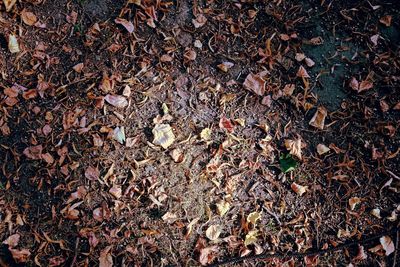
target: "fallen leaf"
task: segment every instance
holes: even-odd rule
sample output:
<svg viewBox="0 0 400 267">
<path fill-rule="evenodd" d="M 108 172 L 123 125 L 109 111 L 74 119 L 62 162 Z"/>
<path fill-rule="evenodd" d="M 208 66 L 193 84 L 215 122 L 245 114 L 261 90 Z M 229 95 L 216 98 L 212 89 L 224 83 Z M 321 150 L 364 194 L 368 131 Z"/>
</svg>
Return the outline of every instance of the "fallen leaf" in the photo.
<svg viewBox="0 0 400 267">
<path fill-rule="evenodd" d="M 220 119 L 219 123 L 219 127 L 222 129 L 226 130 L 228 133 L 232 133 L 234 131 L 234 127 L 230 119 L 229 119 L 224 116 L 223 115 Z"/>
<path fill-rule="evenodd" d="M 112 247 L 113 246 L 107 246 L 107 247 L 103 249 L 100 253 L 99 260 L 99 267 L 112 267 L 113 265 L 113 259 L 111 254 L 110 251 Z"/>
<path fill-rule="evenodd" d="M 170 125 L 168 124 L 158 124 L 153 128 L 152 132 L 154 137 L 153 144 L 158 145 L 166 149 L 171 145 L 172 145 L 175 139 L 175 136 Z"/>
<path fill-rule="evenodd" d="M 104 98 L 105 101 L 114 106 L 118 108 L 123 108 L 127 106 L 128 106 L 128 102 L 126 98 L 124 96 L 116 95 L 111 95 L 107 94 Z"/>
<path fill-rule="evenodd" d="M 349 87 L 353 89 L 354 90 L 358 91 L 359 89 L 359 81 L 354 77 L 352 77 L 349 83 Z"/>
<path fill-rule="evenodd" d="M 37 22 L 37 18 L 34 13 L 30 12 L 25 9 L 24 8 L 21 12 L 21 17 L 24 23 L 30 26 L 32 26 Z"/>
<path fill-rule="evenodd" d="M 306 57 L 304 53 L 296 53 L 295 57 L 296 61 L 300 62 L 304 60 Z"/>
<path fill-rule="evenodd" d="M 376 208 L 372 210 L 371 211 L 371 215 L 372 215 L 377 218 L 380 219 L 381 219 L 380 210 L 381 209 Z"/>
<path fill-rule="evenodd" d="M 14 34 L 10 34 L 9 36 L 8 45 L 9 51 L 12 53 L 16 53 L 20 52 L 20 50 L 17 38 L 16 37 Z"/>
<path fill-rule="evenodd" d="M 166 212 L 162 217 L 163 221 L 164 221 L 171 224 L 172 223 L 177 219 L 177 215 L 173 213 L 169 212 Z"/>
<path fill-rule="evenodd" d="M 27 262 L 31 254 L 29 250 L 27 249 L 21 249 L 21 250 L 9 248 L 9 250 L 11 253 L 14 259 L 17 263 L 23 263 Z"/>
<path fill-rule="evenodd" d="M 210 225 L 206 231 L 206 236 L 209 240 L 213 241 L 218 239 L 221 233 L 222 229 L 223 228 L 219 225 Z"/>
<path fill-rule="evenodd" d="M 367 255 L 365 251 L 364 252 L 364 248 L 363 246 L 359 246 L 358 248 L 358 252 L 356 256 L 353 259 L 353 261 L 361 261 L 367 259 Z"/>
<path fill-rule="evenodd" d="M 217 66 L 220 70 L 224 72 L 228 72 L 229 69 L 234 66 L 234 64 L 230 62 L 224 62 L 222 63 L 217 65 Z"/>
<path fill-rule="evenodd" d="M 89 166 L 85 171 L 85 177 L 90 180 L 94 181 L 99 179 L 100 172 L 97 167 L 95 167 Z"/>
<path fill-rule="evenodd" d="M 192 49 L 187 50 L 184 54 L 184 58 L 188 61 L 194 61 L 196 59 L 197 55 L 197 53 Z"/>
<path fill-rule="evenodd" d="M 18 234 L 14 234 L 10 236 L 9 237 L 1 243 L 8 245 L 9 248 L 13 248 L 17 246 L 19 242 L 20 238 L 20 235 Z"/>
<path fill-rule="evenodd" d="M 209 265 L 213 260 L 215 258 L 213 254 L 214 253 L 218 252 L 219 250 L 218 246 L 210 246 L 208 247 L 207 247 L 200 249 L 199 262 L 204 266 Z"/>
<path fill-rule="evenodd" d="M 85 187 L 83 186 L 79 186 L 75 192 L 71 193 L 71 194 L 66 203 L 68 204 L 72 202 L 77 199 L 83 199 L 83 198 L 87 193 L 87 191 Z"/>
<path fill-rule="evenodd" d="M 204 26 L 207 21 L 207 18 L 202 14 L 198 14 L 200 15 L 197 15 L 195 19 L 192 19 L 192 22 L 194 26 L 196 29 L 201 27 Z"/>
<path fill-rule="evenodd" d="M 212 132 L 210 128 L 205 128 L 201 131 L 200 136 L 200 138 L 204 141 L 209 140 L 211 138 L 211 134 Z"/>
<path fill-rule="evenodd" d="M 306 70 L 303 66 L 300 66 L 296 74 L 297 77 L 306 78 L 310 78 L 310 77 Z"/>
<path fill-rule="evenodd" d="M 3 2 L 6 8 L 6 12 L 12 11 L 11 10 L 12 8 L 15 4 L 17 0 L 3 0 Z"/>
<path fill-rule="evenodd" d="M 311 59 L 309 58 L 305 58 L 304 60 L 307 66 L 309 67 L 313 67 L 315 64 L 315 62 Z"/>
<path fill-rule="evenodd" d="M 251 224 L 256 225 L 256 223 L 260 218 L 261 220 L 261 213 L 257 212 L 251 212 L 247 217 L 246 219 L 248 221 L 246 222 L 253 223 Z"/>
<path fill-rule="evenodd" d="M 258 231 L 259 230 L 255 229 L 250 231 L 246 234 L 244 244 L 246 246 L 248 246 L 256 242 L 257 240 Z"/>
<path fill-rule="evenodd" d="M 309 255 L 304 257 L 304 262 L 306 267 L 313 267 L 318 266 L 319 262 L 319 258 L 318 255 Z"/>
<path fill-rule="evenodd" d="M 171 55 L 165 54 L 161 56 L 160 59 L 161 62 L 171 62 L 173 61 L 173 57 L 169 56 Z"/>
<path fill-rule="evenodd" d="M 393 242 L 391 238 L 388 236 L 384 236 L 380 238 L 380 242 L 382 246 L 382 247 L 385 251 L 385 255 L 387 256 L 394 252 L 395 251 L 395 247 Z"/>
<path fill-rule="evenodd" d="M 310 125 L 317 128 L 321 130 L 325 129 L 324 128 L 325 119 L 327 115 L 327 111 L 323 106 L 319 106 L 321 107 L 318 107 L 316 112 L 312 118 L 309 123 Z"/>
<path fill-rule="evenodd" d="M 380 36 L 379 34 L 376 34 L 372 36 L 371 35 L 370 39 L 373 45 L 376 46 L 378 45 L 378 40 Z"/>
<path fill-rule="evenodd" d="M 286 96 L 291 96 L 293 93 L 295 89 L 295 84 L 286 84 L 283 89 L 282 92 L 283 90 L 283 95 Z"/>
<path fill-rule="evenodd" d="M 121 25 L 130 33 L 132 33 L 134 30 L 134 25 L 129 21 L 125 19 L 121 18 L 117 18 L 113 21 L 116 21 L 114 22 Z"/>
<path fill-rule="evenodd" d="M 386 15 L 379 19 L 380 23 L 381 23 L 387 27 L 390 27 L 391 26 L 392 16 L 390 15 Z"/>
<path fill-rule="evenodd" d="M 292 190 L 297 194 L 300 196 L 301 196 L 305 193 L 308 188 L 308 186 L 303 186 L 293 182 L 291 185 Z"/>
<path fill-rule="evenodd" d="M 103 217 L 103 209 L 99 207 L 95 209 L 94 209 L 92 213 L 94 219 L 99 222 L 102 222 L 104 218 Z"/>
<path fill-rule="evenodd" d="M 361 199 L 357 197 L 353 197 L 349 199 L 349 205 L 351 210 L 354 210 L 357 204 L 359 204 L 361 201 Z"/>
<path fill-rule="evenodd" d="M 131 89 L 129 85 L 126 85 L 123 91 L 122 95 L 126 97 L 129 97 L 131 94 Z"/>
<path fill-rule="evenodd" d="M 116 127 L 113 131 L 113 139 L 120 143 L 120 144 L 124 144 L 124 143 L 126 139 L 125 134 L 125 130 L 124 126 L 120 127 Z"/>
<path fill-rule="evenodd" d="M 362 80 L 359 86 L 358 91 L 359 92 L 360 92 L 373 88 L 373 83 L 371 81 L 367 80 L 363 80 L 363 82 Z"/>
<path fill-rule="evenodd" d="M 171 158 L 175 161 L 174 162 L 178 163 L 182 163 L 184 161 L 185 157 L 185 156 L 182 150 L 178 148 L 173 150 L 170 153 Z"/>
<path fill-rule="evenodd" d="M 25 148 L 23 152 L 24 155 L 28 158 L 33 160 L 37 160 L 42 158 L 42 152 L 43 148 L 42 145 L 36 145 L 38 146 L 33 146 Z"/>
<path fill-rule="evenodd" d="M 84 66 L 84 65 L 83 63 L 80 63 L 76 64 L 74 67 L 73 65 L 73 70 L 77 72 L 77 73 L 81 73 Z"/>
<path fill-rule="evenodd" d="M 318 155 L 322 155 L 330 151 L 330 148 L 323 144 L 318 144 L 317 147 L 317 151 Z"/>
<path fill-rule="evenodd" d="M 118 199 L 121 198 L 122 194 L 122 191 L 121 186 L 117 185 L 113 185 L 111 189 L 109 191 L 110 194 L 114 196 L 114 197 Z"/>
<path fill-rule="evenodd" d="M 301 160 L 302 158 L 302 150 L 301 152 L 302 147 L 302 143 L 300 138 L 299 138 L 295 140 L 287 139 L 285 141 L 285 146 L 287 150 L 288 150 L 290 154 L 295 156 L 299 159 Z"/>
<path fill-rule="evenodd" d="M 230 207 L 230 203 L 224 200 L 222 200 L 217 203 L 216 204 L 218 214 L 222 217 L 223 216 L 229 211 Z"/>
<path fill-rule="evenodd" d="M 258 75 L 251 73 L 249 74 L 248 74 L 243 85 L 245 88 L 246 89 L 260 96 L 262 96 L 265 94 L 265 90 L 266 82 Z"/>
</svg>

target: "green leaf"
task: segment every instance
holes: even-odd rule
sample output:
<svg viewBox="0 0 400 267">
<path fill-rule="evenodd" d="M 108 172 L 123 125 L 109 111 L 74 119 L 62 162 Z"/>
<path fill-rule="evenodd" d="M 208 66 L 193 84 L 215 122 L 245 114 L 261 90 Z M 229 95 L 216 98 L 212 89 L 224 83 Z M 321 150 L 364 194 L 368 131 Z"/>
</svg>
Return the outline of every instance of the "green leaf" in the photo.
<svg viewBox="0 0 400 267">
<path fill-rule="evenodd" d="M 297 163 L 295 159 L 293 159 L 292 155 L 288 154 L 283 154 L 285 155 L 281 155 L 280 160 L 280 164 L 281 170 L 285 173 L 295 170 L 296 166 L 297 168 Z"/>
</svg>

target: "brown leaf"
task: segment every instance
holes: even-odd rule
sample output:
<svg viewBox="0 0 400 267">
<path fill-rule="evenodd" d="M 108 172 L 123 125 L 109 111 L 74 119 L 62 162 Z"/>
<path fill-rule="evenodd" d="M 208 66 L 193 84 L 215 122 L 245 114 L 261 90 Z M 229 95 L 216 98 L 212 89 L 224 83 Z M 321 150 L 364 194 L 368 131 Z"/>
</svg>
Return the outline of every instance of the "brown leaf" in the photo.
<svg viewBox="0 0 400 267">
<path fill-rule="evenodd" d="M 286 96 L 291 96 L 293 93 L 295 89 L 295 84 L 286 84 L 284 88 L 283 89 L 283 95 Z"/>
<path fill-rule="evenodd" d="M 111 80 L 105 72 L 103 75 L 103 77 L 102 82 L 100 86 L 100 88 L 103 92 L 107 93 L 114 90 L 115 82 L 112 78 Z"/>
<path fill-rule="evenodd" d="M 36 98 L 38 94 L 37 89 L 32 89 L 28 90 L 22 93 L 24 94 L 22 95 L 25 100 Z"/>
<path fill-rule="evenodd" d="M 391 238 L 388 236 L 384 236 L 380 238 L 380 242 L 385 252 L 386 257 L 395 251 L 395 247 L 393 242 Z"/>
<path fill-rule="evenodd" d="M 197 55 L 197 53 L 192 49 L 187 50 L 184 54 L 184 58 L 188 61 L 194 61 L 196 59 Z"/>
<path fill-rule="evenodd" d="M 302 147 L 302 143 L 300 138 L 296 139 L 298 140 L 294 140 L 286 139 L 285 142 L 285 146 L 288 151 L 289 149 L 289 152 L 290 154 L 295 156 L 299 159 L 301 160 L 302 158 L 302 153 L 301 149 Z"/>
<path fill-rule="evenodd" d="M 322 155 L 330 151 L 330 148 L 323 144 L 318 144 L 317 147 L 317 151 L 318 155 Z"/>
<path fill-rule="evenodd" d="M 362 80 L 359 86 L 358 91 L 359 92 L 360 92 L 373 88 L 373 83 L 371 81 L 367 80 L 363 80 L 363 82 Z"/>
<path fill-rule="evenodd" d="M 77 72 L 77 73 L 81 73 L 84 66 L 84 65 L 83 63 L 80 63 L 76 64 L 74 67 L 73 65 L 73 70 Z"/>
<path fill-rule="evenodd" d="M 313 67 L 315 64 L 315 62 L 311 59 L 309 58 L 305 58 L 304 60 L 307 66 L 309 67 Z"/>
<path fill-rule="evenodd" d="M 114 196 L 114 197 L 118 199 L 121 198 L 122 194 L 122 191 L 121 186 L 117 185 L 113 185 L 113 186 L 109 191 L 110 194 Z"/>
<path fill-rule="evenodd" d="M 392 16 L 390 15 L 386 15 L 379 19 L 380 23 L 381 23 L 387 27 L 390 27 L 391 26 Z"/>
<path fill-rule="evenodd" d="M 185 156 L 182 150 L 178 148 L 173 150 L 170 153 L 171 158 L 175 161 L 174 162 L 178 163 L 182 163 L 184 161 L 185 157 Z"/>
<path fill-rule="evenodd" d="M 49 153 L 44 153 L 46 154 L 42 154 L 42 158 L 45 162 L 49 164 L 53 164 L 54 163 L 54 159 L 52 155 Z"/>
<path fill-rule="evenodd" d="M 14 98 L 16 98 L 17 97 L 19 92 L 18 88 L 14 87 L 10 87 L 12 88 L 8 88 L 4 89 L 4 94 L 9 97 Z"/>
<path fill-rule="evenodd" d="M 77 199 L 82 199 L 87 193 L 87 191 L 85 187 L 83 186 L 79 186 L 75 192 L 71 193 L 70 197 L 68 198 L 67 203 L 68 204 L 72 202 Z"/>
<path fill-rule="evenodd" d="M 292 190 L 297 194 L 300 196 L 302 196 L 305 192 L 306 194 L 306 192 L 308 188 L 308 186 L 303 186 L 293 182 L 291 185 Z"/>
<path fill-rule="evenodd" d="M 114 106 L 118 108 L 123 108 L 127 106 L 128 106 L 128 102 L 126 98 L 124 96 L 116 95 L 111 95 L 107 94 L 104 98 L 105 101 Z"/>
<path fill-rule="evenodd" d="M 3 2 L 6 8 L 6 12 L 12 11 L 11 10 L 12 8 L 15 4 L 17 0 L 3 0 Z"/>
<path fill-rule="evenodd" d="M 129 33 L 132 33 L 134 30 L 134 25 L 129 21 L 125 19 L 121 18 L 116 18 L 115 21 L 115 23 L 122 25 Z"/>
<path fill-rule="evenodd" d="M 38 146 L 33 146 L 25 148 L 23 152 L 24 155 L 28 158 L 33 160 L 37 160 L 42 158 L 42 152 L 43 148 L 42 145 L 36 145 Z"/>
<path fill-rule="evenodd" d="M 14 234 L 10 236 L 4 241 L 2 243 L 7 245 L 10 247 L 8 248 L 13 248 L 17 246 L 19 242 L 20 238 L 20 235 L 18 234 Z"/>
<path fill-rule="evenodd" d="M 166 149 L 171 145 L 172 145 L 175 139 L 175 136 L 170 125 L 168 124 L 158 124 L 153 128 L 152 132 L 154 137 L 153 144 L 158 145 Z"/>
<path fill-rule="evenodd" d="M 165 54 L 161 56 L 160 59 L 161 62 L 169 62 L 173 61 L 173 59 L 170 55 L 166 54 Z"/>
<path fill-rule="evenodd" d="M 98 167 L 94 167 L 90 166 L 86 169 L 85 173 L 85 177 L 89 179 L 90 180 L 94 181 L 99 179 L 100 171 L 96 168 Z"/>
<path fill-rule="evenodd" d="M 49 267 L 53 267 L 60 266 L 67 260 L 61 256 L 55 256 L 49 259 Z"/>
<path fill-rule="evenodd" d="M 14 259 L 17 263 L 23 263 L 27 262 L 27 261 L 31 254 L 29 250 L 27 249 L 21 249 L 21 250 L 9 248 L 9 250 L 11 253 Z"/>
<path fill-rule="evenodd" d="M 300 66 L 296 74 L 297 77 L 306 78 L 310 78 L 310 77 L 306 70 L 303 66 Z"/>
<path fill-rule="evenodd" d="M 234 131 L 234 127 L 230 119 L 229 119 L 224 116 L 222 116 L 219 123 L 219 127 L 222 129 L 225 129 L 228 133 L 232 133 Z"/>
<path fill-rule="evenodd" d="M 247 76 L 244 83 L 243 84 L 245 88 L 246 89 L 253 92 L 258 95 L 261 96 L 262 96 L 265 94 L 265 90 L 266 82 L 258 75 L 251 73 L 247 75 Z"/>
<path fill-rule="evenodd" d="M 102 222 L 104 218 L 103 217 L 103 209 L 100 207 L 93 210 L 93 217 L 96 221 L 101 222 Z"/>
<path fill-rule="evenodd" d="M 7 97 L 5 100 L 5 104 L 6 104 L 11 107 L 18 103 L 18 99 L 13 97 Z"/>
<path fill-rule="evenodd" d="M 211 246 L 207 247 L 200 249 L 199 262 L 204 266 L 209 264 L 214 260 L 215 256 L 214 254 L 219 251 L 219 250 L 218 246 Z"/>
<path fill-rule="evenodd" d="M 230 62 L 224 62 L 222 63 L 217 65 L 217 66 L 220 70 L 224 72 L 228 72 L 229 69 L 234 66 L 234 64 Z"/>
<path fill-rule="evenodd" d="M 112 247 L 113 246 L 109 246 L 105 248 L 100 252 L 99 261 L 99 267 L 112 267 L 113 265 L 113 259 L 111 254 L 110 251 Z"/>
<path fill-rule="evenodd" d="M 30 26 L 32 26 L 37 22 L 37 18 L 34 13 L 30 12 L 25 9 L 24 8 L 21 12 L 21 17 L 24 23 Z"/>
<path fill-rule="evenodd" d="M 200 14 L 196 16 L 196 19 L 192 19 L 192 22 L 195 28 L 199 28 L 203 26 L 204 26 L 207 21 L 207 18 L 202 14 Z"/>
<path fill-rule="evenodd" d="M 310 121 L 309 123 L 310 125 L 315 127 L 321 130 L 325 129 L 324 128 L 325 119 L 327 115 L 327 111 L 323 106 L 319 106 L 317 110 L 313 117 Z"/>
</svg>

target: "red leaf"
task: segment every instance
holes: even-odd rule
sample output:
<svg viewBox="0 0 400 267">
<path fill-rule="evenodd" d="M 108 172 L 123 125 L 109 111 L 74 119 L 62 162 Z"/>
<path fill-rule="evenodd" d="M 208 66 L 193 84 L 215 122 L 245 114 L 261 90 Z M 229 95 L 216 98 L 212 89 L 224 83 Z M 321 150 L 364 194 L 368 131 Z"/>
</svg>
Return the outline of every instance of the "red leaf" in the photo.
<svg viewBox="0 0 400 267">
<path fill-rule="evenodd" d="M 234 129 L 234 127 L 230 119 L 227 118 L 223 116 L 223 118 L 222 116 L 219 123 L 219 127 L 222 129 L 225 129 L 227 132 L 232 133 Z"/>
</svg>

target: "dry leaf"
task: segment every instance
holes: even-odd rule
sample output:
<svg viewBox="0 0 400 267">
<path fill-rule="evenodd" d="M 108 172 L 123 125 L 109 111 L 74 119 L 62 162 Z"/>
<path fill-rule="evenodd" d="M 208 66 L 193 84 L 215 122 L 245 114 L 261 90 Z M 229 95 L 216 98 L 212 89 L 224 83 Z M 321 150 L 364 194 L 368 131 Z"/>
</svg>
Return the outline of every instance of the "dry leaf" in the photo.
<svg viewBox="0 0 400 267">
<path fill-rule="evenodd" d="M 296 61 L 300 62 L 304 60 L 306 57 L 304 53 L 296 53 L 295 57 Z"/>
<path fill-rule="evenodd" d="M 110 251 L 112 247 L 113 246 L 109 246 L 105 248 L 100 252 L 99 261 L 99 267 L 112 267 L 113 265 L 113 259 L 111 254 Z"/>
<path fill-rule="evenodd" d="M 152 132 L 154 137 L 153 144 L 158 145 L 166 149 L 171 145 L 172 145 L 175 139 L 175 136 L 170 125 L 168 124 L 158 124 L 153 128 Z"/>
<path fill-rule="evenodd" d="M 379 34 L 376 34 L 372 36 L 371 35 L 370 39 L 373 45 L 376 46 L 378 45 L 378 40 L 380 36 Z"/>
<path fill-rule="evenodd" d="M 10 34 L 9 36 L 8 45 L 9 51 L 12 53 L 16 53 L 20 52 L 20 50 L 17 38 L 16 37 L 14 34 Z"/>
<path fill-rule="evenodd" d="M 38 146 L 33 146 L 25 148 L 23 152 L 24 155 L 28 158 L 34 160 L 41 159 L 42 157 L 42 152 L 43 148 L 42 145 L 36 145 Z"/>
<path fill-rule="evenodd" d="M 121 198 L 122 194 L 122 191 L 121 186 L 117 185 L 113 185 L 113 186 L 109 191 L 110 194 L 114 196 L 114 197 L 118 199 Z"/>
<path fill-rule="evenodd" d="M 358 252 L 356 256 L 353 259 L 353 261 L 361 261 L 367 259 L 367 255 L 364 250 L 364 247 L 363 246 L 359 246 L 358 248 Z"/>
<path fill-rule="evenodd" d="M 376 208 L 371 211 L 371 215 L 372 215 L 377 218 L 380 219 L 381 219 L 380 210 L 381 209 Z"/>
<path fill-rule="evenodd" d="M 247 246 L 248 246 L 256 242 L 257 240 L 258 230 L 256 229 L 249 231 L 245 238 L 244 245 Z"/>
<path fill-rule="evenodd" d="M 293 93 L 295 89 L 295 84 L 286 84 L 282 91 L 283 91 L 283 95 L 286 96 L 291 96 Z"/>
<path fill-rule="evenodd" d="M 171 224 L 172 223 L 177 219 L 177 215 L 173 213 L 169 212 L 165 213 L 162 217 L 163 221 L 164 221 Z"/>
<path fill-rule="evenodd" d="M 96 168 L 98 167 L 94 167 L 90 166 L 85 170 L 85 177 L 90 180 L 94 181 L 99 179 L 100 171 Z"/>
<path fill-rule="evenodd" d="M 210 128 L 205 128 L 201 131 L 200 136 L 200 138 L 204 141 L 209 140 L 211 138 L 211 134 L 212 132 Z"/>
<path fill-rule="evenodd" d="M 394 252 L 395 251 L 395 247 L 393 242 L 391 238 L 388 236 L 384 236 L 380 238 L 380 242 L 382 246 L 382 247 L 385 251 L 385 255 L 387 256 Z"/>
<path fill-rule="evenodd" d="M 12 8 L 15 4 L 17 0 L 3 0 L 3 2 L 6 8 L 6 12 L 12 11 L 11 10 Z"/>
<path fill-rule="evenodd" d="M 230 62 L 224 62 L 222 63 L 217 65 L 217 66 L 220 70 L 224 72 L 228 72 L 229 69 L 234 66 L 234 64 Z"/>
<path fill-rule="evenodd" d="M 318 144 L 317 147 L 317 151 L 318 155 L 322 155 L 330 151 L 330 148 L 323 144 Z"/>
<path fill-rule="evenodd" d="M 305 193 L 308 188 L 308 186 L 303 186 L 296 183 L 292 183 L 291 186 L 292 190 L 300 196 L 301 196 Z"/>
<path fill-rule="evenodd" d="M 134 25 L 129 21 L 125 19 L 121 18 L 117 18 L 113 21 L 116 21 L 114 22 L 121 25 L 130 33 L 132 33 L 134 30 Z"/>
<path fill-rule="evenodd" d="M 182 150 L 178 148 L 173 150 L 170 153 L 171 158 L 175 161 L 174 162 L 178 163 L 182 163 L 184 161 L 185 157 L 185 156 Z"/>
<path fill-rule="evenodd" d="M 209 240 L 213 241 L 218 239 L 221 233 L 222 229 L 223 228 L 219 225 L 210 225 L 206 231 L 206 235 Z"/>
<path fill-rule="evenodd" d="M 204 266 L 205 266 L 211 263 L 214 258 L 213 252 L 214 253 L 215 253 L 219 251 L 219 250 L 218 246 L 211 246 L 207 247 L 200 249 L 199 262 Z"/>
<path fill-rule="evenodd" d="M 29 250 L 27 249 L 21 249 L 21 250 L 9 248 L 9 250 L 11 253 L 14 259 L 17 263 L 23 263 L 27 262 L 27 261 L 31 254 Z"/>
<path fill-rule="evenodd" d="M 204 26 L 207 21 L 207 18 L 202 14 L 200 14 L 196 16 L 196 19 L 192 19 L 192 22 L 194 26 L 196 29 L 201 27 Z"/>
<path fill-rule="evenodd" d="M 354 210 L 356 205 L 360 203 L 361 201 L 361 199 L 357 197 L 353 197 L 349 199 L 349 205 L 351 210 Z"/>
<path fill-rule="evenodd" d="M 116 95 L 111 95 L 107 94 L 104 98 L 105 101 L 114 106 L 118 108 L 123 108 L 127 106 L 128 106 L 128 102 L 126 98 L 124 96 Z"/>
<path fill-rule="evenodd" d="M 232 133 L 234 131 L 234 127 L 230 119 L 229 119 L 224 116 L 222 116 L 220 120 L 219 125 L 220 128 L 225 130 L 229 133 Z"/>
<path fill-rule="evenodd" d="M 321 130 L 323 130 L 326 116 L 327 116 L 327 111 L 323 106 L 319 106 L 317 110 L 313 117 L 310 121 L 309 123 L 310 125 L 315 127 Z"/>
<path fill-rule="evenodd" d="M 188 61 L 194 61 L 196 59 L 197 55 L 197 53 L 192 49 L 187 50 L 184 54 L 184 58 Z"/>
<path fill-rule="evenodd" d="M 313 67 L 315 64 L 315 62 L 311 59 L 309 58 L 305 58 L 304 60 L 307 66 L 309 67 Z"/>
<path fill-rule="evenodd" d="M 32 26 L 37 22 L 37 18 L 34 13 L 30 12 L 25 9 L 24 8 L 21 12 L 21 17 L 24 23 L 30 26 Z"/>
<path fill-rule="evenodd" d="M 77 73 L 81 73 L 84 66 L 84 65 L 83 63 L 80 63 L 76 64 L 74 67 L 73 65 L 73 70 L 77 72 Z"/>
<path fill-rule="evenodd" d="M 266 82 L 258 75 L 251 73 L 247 75 L 247 76 L 244 83 L 243 84 L 245 88 L 246 89 L 253 92 L 258 95 L 261 96 L 262 96 L 265 94 L 265 90 Z"/>
<path fill-rule="evenodd" d="M 9 248 L 13 248 L 17 246 L 19 242 L 20 238 L 20 235 L 18 234 L 14 234 L 10 236 L 4 241 L 1 243 L 8 245 Z"/>
<path fill-rule="evenodd" d="M 131 94 L 131 89 L 129 85 L 126 85 L 123 91 L 122 95 L 126 97 L 129 97 Z"/>
<path fill-rule="evenodd" d="M 381 23 L 387 27 L 390 27 L 391 26 L 392 16 L 390 15 L 386 15 L 379 19 L 380 23 Z"/>
<path fill-rule="evenodd" d="M 217 203 L 216 204 L 218 214 L 222 217 L 223 216 L 229 211 L 230 207 L 230 203 L 224 200 L 222 200 Z"/>
<path fill-rule="evenodd" d="M 299 159 L 301 160 L 302 158 L 302 153 L 301 149 L 302 147 L 302 143 L 300 138 L 298 138 L 298 139 L 294 141 L 295 140 L 286 139 L 285 142 L 285 146 L 287 150 L 288 150 L 290 154 L 295 156 Z"/>
<path fill-rule="evenodd" d="M 250 223 L 250 222 L 254 225 L 256 225 L 257 220 L 261 219 L 261 213 L 257 212 L 253 212 L 248 215 L 246 220 Z"/>
<path fill-rule="evenodd" d="M 306 70 L 303 66 L 300 66 L 296 74 L 297 77 L 306 78 L 310 78 L 310 77 Z"/>
</svg>

